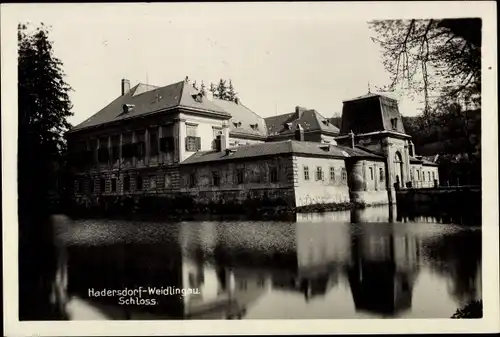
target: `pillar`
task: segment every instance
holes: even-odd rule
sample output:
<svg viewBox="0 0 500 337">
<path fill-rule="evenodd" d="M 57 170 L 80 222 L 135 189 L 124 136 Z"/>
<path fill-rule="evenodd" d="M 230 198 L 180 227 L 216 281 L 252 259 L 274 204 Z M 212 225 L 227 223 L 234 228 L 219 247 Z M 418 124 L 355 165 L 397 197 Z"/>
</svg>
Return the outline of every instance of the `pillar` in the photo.
<svg viewBox="0 0 500 337">
<path fill-rule="evenodd" d="M 148 165 L 150 161 L 150 144 L 149 133 L 149 129 L 147 128 L 146 127 L 144 135 L 145 145 L 145 150 L 144 165 Z"/>
<path fill-rule="evenodd" d="M 363 185 L 363 190 L 366 191 L 367 191 L 367 175 L 366 171 L 367 171 L 366 163 L 364 160 L 362 164 L 362 169 Z"/>
<path fill-rule="evenodd" d="M 135 144 L 136 140 L 136 137 L 135 130 L 132 131 L 132 136 L 131 143 L 134 144 Z M 135 167 L 137 162 L 137 159 L 135 155 L 133 156 L 132 157 L 132 166 Z"/>
<path fill-rule="evenodd" d="M 178 157 L 178 161 L 181 162 L 186 158 L 186 128 L 185 120 L 180 119 L 176 124 L 178 129 L 176 133 L 178 136 L 178 153 L 179 153 Z"/>
<path fill-rule="evenodd" d="M 161 150 L 161 141 L 160 141 L 163 136 L 163 128 L 160 124 L 158 127 L 157 135 L 158 133 L 157 141 L 158 139 L 158 151 L 159 149 L 158 156 L 158 162 L 159 164 L 164 162 L 164 154 Z"/>
</svg>

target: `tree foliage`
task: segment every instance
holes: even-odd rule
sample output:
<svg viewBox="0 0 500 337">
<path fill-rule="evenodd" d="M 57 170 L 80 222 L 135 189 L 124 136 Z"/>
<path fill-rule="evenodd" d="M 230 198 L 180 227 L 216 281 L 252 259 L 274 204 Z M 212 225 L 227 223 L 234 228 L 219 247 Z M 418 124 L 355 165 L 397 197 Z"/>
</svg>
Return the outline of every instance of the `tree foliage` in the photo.
<svg viewBox="0 0 500 337">
<path fill-rule="evenodd" d="M 19 240 L 19 314 L 21 319 L 53 319 L 61 316 L 61 311 L 51 303 L 50 297 L 57 267 L 57 251 L 54 245 L 54 236 L 49 214 L 54 211 L 54 200 L 59 200 L 64 181 L 61 177 L 64 165 L 64 153 L 66 146 L 63 133 L 71 127 L 66 119 L 72 115 L 69 94 L 71 89 L 64 79 L 63 64 L 54 54 L 52 44 L 48 37 L 50 29 L 43 25 L 34 30 L 26 25 L 18 25 L 18 164 Z"/>
<path fill-rule="evenodd" d="M 70 87 L 64 80 L 65 75 L 62 69 L 63 64 L 53 53 L 52 43 L 48 37 L 48 28 L 42 24 L 34 33 L 28 33 L 28 26 L 19 24 L 18 35 L 19 52 L 18 67 L 18 90 L 19 120 L 22 130 L 37 138 L 37 142 L 42 145 L 53 155 L 62 153 L 65 148 L 64 134 L 71 126 L 66 119 L 73 115 L 71 111 L 72 107 L 69 97 Z"/>
<path fill-rule="evenodd" d="M 228 100 L 228 95 L 226 83 L 226 80 L 222 79 L 220 79 L 218 84 L 217 87 L 217 98 L 224 100 Z"/>
<path fill-rule="evenodd" d="M 228 80 L 220 79 L 217 85 L 212 82 L 210 82 L 208 89 L 213 95 L 216 98 L 229 101 L 235 101 L 238 97 L 231 79 Z M 198 87 L 195 80 L 193 83 L 193 88 L 202 92 L 205 93 L 207 90 L 203 81 L 201 81 L 201 85 L 198 89 Z M 186 77 L 186 81 L 188 81 L 188 77 Z"/>
<path fill-rule="evenodd" d="M 460 99 L 480 104 L 481 78 L 481 19 L 473 19 L 411 20 L 379 20 L 368 23 L 377 36 L 371 39 L 382 47 L 382 58 L 384 66 L 391 76 L 391 84 L 382 90 L 393 90 L 399 85 L 404 86 L 408 91 L 423 94 L 425 105 L 424 112 L 429 113 L 434 97 L 445 97 L 453 100 Z"/>
<path fill-rule="evenodd" d="M 438 160 L 441 182 L 446 183 L 447 180 L 452 184 L 480 184 L 481 180 L 481 113 L 479 109 L 463 109 L 460 104 L 452 103 L 440 106 L 433 113 L 426 116 L 422 115 L 414 117 L 403 117 L 404 129 L 412 138 L 417 154 L 427 156 L 439 155 Z"/>
</svg>

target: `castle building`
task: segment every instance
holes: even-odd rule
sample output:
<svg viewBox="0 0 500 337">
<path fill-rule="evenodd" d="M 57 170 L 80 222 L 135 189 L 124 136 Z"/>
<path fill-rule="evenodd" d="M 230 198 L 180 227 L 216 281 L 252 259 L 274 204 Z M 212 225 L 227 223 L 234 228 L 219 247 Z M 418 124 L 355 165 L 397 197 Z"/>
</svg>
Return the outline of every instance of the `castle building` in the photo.
<svg viewBox="0 0 500 337">
<path fill-rule="evenodd" d="M 250 198 L 280 200 L 291 206 L 355 201 L 370 204 L 392 203 L 395 199 L 394 192 L 397 188 L 434 187 L 439 181 L 437 165 L 415 155 L 411 137 L 405 133 L 396 101 L 384 96 L 371 94 L 344 102 L 341 126 L 340 130 L 314 109 L 298 107 L 291 113 L 263 118 L 242 104 L 240 100 L 230 101 L 222 100 L 196 90 L 187 80 L 162 87 L 140 84 L 131 88 L 129 80 L 121 81 L 121 95 L 101 110 L 68 132 L 67 137 L 74 179 L 74 196 L 78 203 L 88 203 L 100 197 L 133 197 L 152 196 L 175 198 L 180 195 L 191 196 L 196 203 L 205 204 L 224 201 L 241 202 Z"/>
</svg>

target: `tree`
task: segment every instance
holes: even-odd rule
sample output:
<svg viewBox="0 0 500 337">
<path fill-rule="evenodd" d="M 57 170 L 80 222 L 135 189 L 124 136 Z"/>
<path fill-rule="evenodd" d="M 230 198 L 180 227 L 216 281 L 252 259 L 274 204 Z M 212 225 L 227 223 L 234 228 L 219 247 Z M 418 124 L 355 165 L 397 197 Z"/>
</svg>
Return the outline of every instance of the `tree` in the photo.
<svg viewBox="0 0 500 337">
<path fill-rule="evenodd" d="M 194 89 L 199 90 L 199 88 L 198 88 L 196 80 L 192 82 L 194 83 L 192 85 Z"/>
<path fill-rule="evenodd" d="M 227 100 L 231 101 L 235 101 L 237 97 L 237 93 L 235 91 L 234 87 L 232 83 L 232 80 L 229 80 L 229 84 L 227 92 Z"/>
<path fill-rule="evenodd" d="M 227 100 L 228 94 L 226 85 L 226 81 L 222 79 L 220 79 L 219 83 L 217 86 L 217 97 L 222 100 Z"/>
<path fill-rule="evenodd" d="M 209 91 L 212 92 L 213 96 L 217 98 L 217 89 L 215 85 L 211 82 L 210 84 Z"/>
<path fill-rule="evenodd" d="M 391 76 L 391 83 L 385 90 L 392 90 L 399 84 L 407 84 L 406 89 L 423 94 L 425 103 L 424 113 L 429 113 L 431 105 L 431 93 L 437 93 L 432 96 L 444 96 L 455 99 L 458 97 L 480 103 L 481 77 L 481 19 L 470 19 L 416 20 L 377 20 L 369 23 L 371 29 L 375 31 L 376 37 L 371 39 L 382 46 L 383 64 Z"/>
<path fill-rule="evenodd" d="M 205 95 L 206 91 L 205 85 L 203 81 L 201 81 L 200 91 L 202 95 Z"/>
<path fill-rule="evenodd" d="M 51 319 L 62 315 L 60 308 L 51 304 L 50 297 L 57 267 L 58 251 L 54 244 L 54 236 L 49 214 L 55 211 L 54 195 L 60 195 L 61 185 L 60 175 L 64 171 L 56 169 L 64 166 L 64 154 L 66 147 L 64 133 L 71 127 L 67 120 L 72 114 L 72 106 L 69 98 L 70 86 L 65 82 L 62 62 L 54 56 L 52 44 L 48 37 L 50 29 L 43 24 L 30 33 L 28 25 L 20 24 L 18 28 L 18 155 L 19 251 L 19 311 L 20 319 Z"/>
</svg>

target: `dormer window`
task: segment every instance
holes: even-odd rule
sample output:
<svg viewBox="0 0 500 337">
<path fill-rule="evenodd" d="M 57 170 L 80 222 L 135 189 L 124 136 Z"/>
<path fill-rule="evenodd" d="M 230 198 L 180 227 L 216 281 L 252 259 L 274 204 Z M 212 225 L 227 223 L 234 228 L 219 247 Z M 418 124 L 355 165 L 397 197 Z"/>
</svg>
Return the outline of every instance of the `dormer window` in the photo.
<svg viewBox="0 0 500 337">
<path fill-rule="evenodd" d="M 193 94 L 193 98 L 196 102 L 201 103 L 203 100 L 203 95 L 200 91 L 200 93 L 198 93 L 194 95 Z"/>
<path fill-rule="evenodd" d="M 322 144 L 318 147 L 321 147 L 319 148 L 325 151 L 330 151 L 330 144 Z"/>
<path fill-rule="evenodd" d="M 292 123 L 285 123 L 284 126 L 286 129 L 290 130 L 292 127 Z"/>
<path fill-rule="evenodd" d="M 256 124 L 250 124 L 250 127 L 254 130 L 258 130 L 258 123 L 254 123 Z"/>
<path fill-rule="evenodd" d="M 237 128 L 241 127 L 241 124 L 243 124 L 239 121 L 233 121 L 233 125 Z"/>
<path fill-rule="evenodd" d="M 392 129 L 397 129 L 398 124 L 398 120 L 397 118 L 393 118 L 389 121 L 391 121 L 391 125 Z"/>
<path fill-rule="evenodd" d="M 132 109 L 133 111 L 134 105 L 132 104 L 124 104 L 122 108 L 124 114 L 130 112 Z"/>
<path fill-rule="evenodd" d="M 330 124 L 328 120 L 327 121 L 326 119 L 322 121 L 323 123 L 324 124 L 328 126 Z"/>
</svg>

